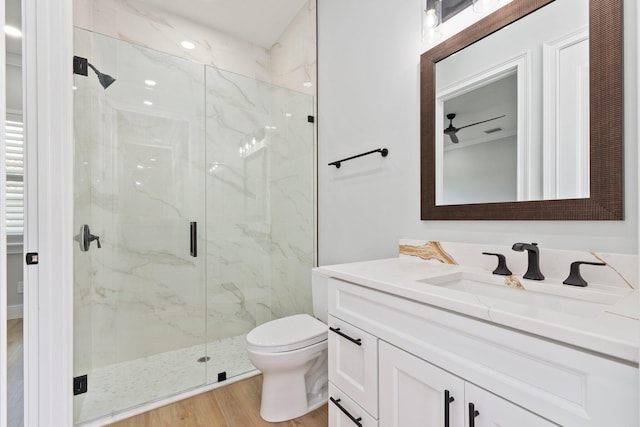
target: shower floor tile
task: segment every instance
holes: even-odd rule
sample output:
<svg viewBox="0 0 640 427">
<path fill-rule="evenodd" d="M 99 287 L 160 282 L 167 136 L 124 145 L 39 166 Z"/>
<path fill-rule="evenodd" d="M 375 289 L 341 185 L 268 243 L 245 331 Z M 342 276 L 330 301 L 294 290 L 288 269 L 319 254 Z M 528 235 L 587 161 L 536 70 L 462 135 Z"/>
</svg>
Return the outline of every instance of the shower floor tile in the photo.
<svg viewBox="0 0 640 427">
<path fill-rule="evenodd" d="M 218 381 L 218 373 L 225 372 L 227 379 L 254 369 L 247 357 L 245 335 L 241 335 L 209 343 L 154 355 L 95 369 L 88 375 L 88 392 L 74 397 L 75 424 L 81 423 L 112 414 L 148 402 L 176 394 L 189 389 Z M 210 357 L 206 362 L 198 362 L 201 357 Z"/>
</svg>

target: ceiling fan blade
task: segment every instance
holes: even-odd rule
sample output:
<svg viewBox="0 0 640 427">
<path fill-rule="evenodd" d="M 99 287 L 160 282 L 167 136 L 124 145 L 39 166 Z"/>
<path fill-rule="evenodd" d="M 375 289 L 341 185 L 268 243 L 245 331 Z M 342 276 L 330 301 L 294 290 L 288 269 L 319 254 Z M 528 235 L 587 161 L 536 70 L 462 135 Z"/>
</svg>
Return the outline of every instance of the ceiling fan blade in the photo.
<svg viewBox="0 0 640 427">
<path fill-rule="evenodd" d="M 458 138 L 455 134 L 456 133 L 450 133 L 449 136 L 451 140 L 451 142 L 455 144 L 459 143 L 459 139 Z"/>
<path fill-rule="evenodd" d="M 503 116 L 496 117 L 478 122 L 471 124 L 463 126 L 457 128 L 457 130 L 461 130 L 462 129 L 480 124 L 494 120 L 507 116 L 505 115 L 501 115 Z"/>
</svg>

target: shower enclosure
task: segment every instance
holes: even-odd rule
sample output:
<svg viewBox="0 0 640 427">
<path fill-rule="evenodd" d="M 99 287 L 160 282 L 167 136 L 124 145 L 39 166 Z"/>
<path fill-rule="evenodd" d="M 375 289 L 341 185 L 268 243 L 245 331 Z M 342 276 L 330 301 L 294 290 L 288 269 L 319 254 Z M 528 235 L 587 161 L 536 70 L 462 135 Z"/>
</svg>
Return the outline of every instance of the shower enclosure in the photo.
<svg viewBox="0 0 640 427">
<path fill-rule="evenodd" d="M 75 55 L 91 64 L 87 75 L 74 75 L 75 167 L 75 226 L 78 231 L 75 255 L 74 370 L 79 393 L 74 398 L 75 423 L 81 423 L 188 390 L 237 376 L 253 369 L 246 357 L 244 335 L 255 326 L 276 317 L 311 311 L 310 269 L 313 263 L 313 207 L 314 133 L 312 120 L 314 103 L 312 96 L 75 28 Z M 106 89 L 100 75 L 116 78 Z"/>
</svg>

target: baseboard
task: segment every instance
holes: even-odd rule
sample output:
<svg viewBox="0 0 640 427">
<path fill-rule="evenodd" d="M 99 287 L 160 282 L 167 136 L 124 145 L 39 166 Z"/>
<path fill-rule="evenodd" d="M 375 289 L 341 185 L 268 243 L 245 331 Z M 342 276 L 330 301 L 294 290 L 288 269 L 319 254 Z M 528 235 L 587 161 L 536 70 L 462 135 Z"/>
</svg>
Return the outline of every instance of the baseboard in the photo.
<svg viewBox="0 0 640 427">
<path fill-rule="evenodd" d="M 23 318 L 23 305 L 15 305 L 11 306 L 7 306 L 7 320 L 9 320 Z"/>
</svg>

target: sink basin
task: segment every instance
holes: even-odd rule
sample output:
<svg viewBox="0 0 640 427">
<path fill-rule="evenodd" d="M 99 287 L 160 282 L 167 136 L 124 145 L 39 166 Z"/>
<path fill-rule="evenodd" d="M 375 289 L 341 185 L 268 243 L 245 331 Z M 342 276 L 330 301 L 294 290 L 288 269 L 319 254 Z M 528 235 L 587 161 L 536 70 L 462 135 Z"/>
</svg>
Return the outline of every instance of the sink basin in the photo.
<svg viewBox="0 0 640 427">
<path fill-rule="evenodd" d="M 482 297 L 504 300 L 522 305 L 532 310 L 549 310 L 569 314 L 588 317 L 597 316 L 611 306 L 617 303 L 627 292 L 626 290 L 604 289 L 597 287 L 578 288 L 548 281 L 540 282 L 516 279 L 512 276 L 502 276 L 472 272 L 460 271 L 430 278 L 419 280 L 419 282 L 456 290 Z"/>
</svg>

